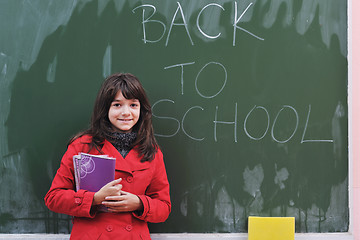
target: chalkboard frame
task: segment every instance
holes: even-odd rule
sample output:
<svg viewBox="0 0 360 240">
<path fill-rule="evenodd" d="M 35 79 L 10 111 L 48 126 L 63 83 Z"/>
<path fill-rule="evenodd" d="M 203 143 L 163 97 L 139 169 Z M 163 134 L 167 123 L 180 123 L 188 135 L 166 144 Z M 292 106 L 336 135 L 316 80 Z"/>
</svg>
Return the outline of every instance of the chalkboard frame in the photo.
<svg viewBox="0 0 360 240">
<path fill-rule="evenodd" d="M 352 214 L 353 216 L 351 205 L 352 183 L 352 174 L 353 173 L 349 172 L 349 185 L 350 189 L 349 193 L 350 197 L 350 221 L 349 232 L 353 231 L 352 230 Z M 174 234 L 176 235 L 170 234 L 161 234 L 159 235 L 155 234 L 153 239 L 157 239 L 158 236 L 160 240 L 163 237 L 167 239 L 168 235 L 170 238 L 170 235 L 176 238 L 176 236 L 174 235 L 184 236 L 184 234 Z M 350 236 L 346 233 L 342 233 L 344 234 L 328 234 L 332 237 L 336 235 L 338 237 L 340 236 L 345 238 Z M 305 237 L 308 237 L 314 235 L 314 237 L 316 237 L 320 235 L 318 234 L 312 234 L 308 233 L 310 234 L 304 234 L 308 236 Z M 243 234 L 234 234 L 238 237 L 242 237 L 245 235 Z M 350 157 L 349 162 L 349 166 L 352 166 L 352 160 Z M 196 238 L 199 236 L 186 235 L 192 238 Z M 352 140 L 353 139 L 349 139 L 350 147 L 352 144 Z M 350 89 L 351 87 L 351 78 L 349 77 Z M 205 237 L 203 238 L 210 236 L 206 234 L 201 234 Z M 222 237 L 227 238 L 226 234 L 225 234 L 220 237 Z M 297 237 L 299 237 L 303 234 L 297 234 Z M 5 237 L 5 235 L 1 234 L 0 238 L 4 236 Z M 215 235 L 218 236 L 218 234 L 212 234 L 215 238 Z M 349 47 L 349 52 L 351 52 L 350 45 Z M 351 127 L 349 127 L 349 132 L 351 131 Z M 7 235 L 6 236 L 7 238 L 11 235 Z M 348 101 L 350 102 L 349 107 L 352 101 Z M 10 236 L 17 237 L 14 235 L 12 235 Z M 231 237 L 235 236 L 233 235 L 233 233 Z M 349 138 L 350 138 L 350 134 L 349 133 Z M 351 167 L 348 168 L 351 169 Z M 350 151 L 351 153 L 351 148 Z M 21 235 L 24 236 L 26 235 Z M 41 235 L 36 235 L 39 236 Z M 31 237 L 33 236 L 28 236 Z"/>
</svg>

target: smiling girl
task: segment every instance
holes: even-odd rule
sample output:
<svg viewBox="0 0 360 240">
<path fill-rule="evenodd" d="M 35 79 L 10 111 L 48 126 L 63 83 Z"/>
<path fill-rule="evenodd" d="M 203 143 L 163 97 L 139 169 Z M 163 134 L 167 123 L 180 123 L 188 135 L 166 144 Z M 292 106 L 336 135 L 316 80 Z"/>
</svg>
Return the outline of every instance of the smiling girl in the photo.
<svg viewBox="0 0 360 240">
<path fill-rule="evenodd" d="M 151 107 L 145 92 L 140 82 L 134 75 L 126 73 L 118 73 L 110 76 L 105 80 L 98 94 L 96 99 L 89 129 L 79 134 L 70 141 L 68 148 L 61 161 L 60 167 L 55 176 L 50 189 L 45 197 L 45 204 L 52 211 L 74 216 L 73 225 L 70 239 L 151 239 L 146 222 L 162 222 L 166 220 L 171 210 L 169 191 L 169 186 L 162 153 L 155 139 L 151 119 Z M 105 185 L 97 193 L 84 190 L 75 191 L 74 171 L 72 158 L 81 152 L 86 152 L 92 154 L 107 155 L 116 158 L 115 171 L 115 180 Z M 104 212 L 99 210 L 101 205 L 107 206 L 108 211 Z"/>
</svg>

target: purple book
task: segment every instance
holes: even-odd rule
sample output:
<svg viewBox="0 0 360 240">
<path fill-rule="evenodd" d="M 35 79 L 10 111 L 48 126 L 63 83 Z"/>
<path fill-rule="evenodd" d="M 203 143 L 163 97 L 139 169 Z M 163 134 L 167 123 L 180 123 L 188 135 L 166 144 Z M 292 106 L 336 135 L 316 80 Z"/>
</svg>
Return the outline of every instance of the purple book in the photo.
<svg viewBox="0 0 360 240">
<path fill-rule="evenodd" d="M 76 185 L 76 189 L 82 189 L 87 190 L 92 192 L 96 192 L 108 183 L 114 180 L 115 176 L 115 165 L 116 159 L 103 155 L 93 155 L 84 153 L 80 153 L 80 157 L 74 156 L 73 161 L 74 159 L 75 179 Z"/>
</svg>

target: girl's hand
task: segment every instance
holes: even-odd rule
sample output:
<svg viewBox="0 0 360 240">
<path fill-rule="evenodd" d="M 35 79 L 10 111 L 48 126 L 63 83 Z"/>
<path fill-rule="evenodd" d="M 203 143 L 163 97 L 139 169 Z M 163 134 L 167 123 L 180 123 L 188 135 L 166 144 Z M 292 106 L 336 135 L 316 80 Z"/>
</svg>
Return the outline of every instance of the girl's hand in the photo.
<svg viewBox="0 0 360 240">
<path fill-rule="evenodd" d="M 123 191 L 121 191 L 121 195 L 115 196 L 111 196 L 105 197 L 105 201 L 102 202 L 103 205 L 107 207 L 110 212 L 130 212 L 139 210 L 142 211 L 143 209 L 143 205 L 140 199 L 137 195 Z"/>
<path fill-rule="evenodd" d="M 122 188 L 122 186 L 120 183 L 122 179 L 120 178 L 115 180 L 114 180 L 103 186 L 99 191 L 94 194 L 92 205 L 98 205 L 102 203 L 108 195 L 109 196 L 119 196 Z"/>
</svg>

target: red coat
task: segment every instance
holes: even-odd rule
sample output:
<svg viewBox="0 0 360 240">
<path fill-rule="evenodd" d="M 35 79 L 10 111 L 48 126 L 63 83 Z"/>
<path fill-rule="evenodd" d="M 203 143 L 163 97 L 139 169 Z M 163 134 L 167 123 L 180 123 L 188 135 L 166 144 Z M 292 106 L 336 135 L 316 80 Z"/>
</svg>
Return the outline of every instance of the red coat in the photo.
<svg viewBox="0 0 360 240">
<path fill-rule="evenodd" d="M 171 210 L 169 190 L 169 185 L 164 165 L 162 152 L 159 149 L 153 161 L 141 163 L 136 150 L 132 149 L 124 159 L 121 155 L 111 143 L 105 140 L 102 150 L 102 153 L 116 158 L 115 177 L 117 179 L 121 177 L 122 190 L 138 195 L 143 203 L 144 209 L 141 217 L 132 212 L 120 213 L 98 212 L 91 207 L 94 193 L 84 190 L 74 191 L 75 187 L 73 162 L 72 157 L 81 152 L 88 152 L 88 145 L 84 143 L 92 141 L 90 136 L 83 136 L 70 144 L 61 161 L 61 164 L 55 176 L 50 189 L 45 197 L 45 203 L 48 208 L 55 212 L 67 214 L 75 217 L 73 222 L 73 226 L 70 239 L 122 239 L 126 240 L 135 239 L 150 239 L 149 231 L 147 226 L 147 222 L 162 222 L 166 220 Z M 92 149 L 91 154 L 100 154 L 96 149 Z"/>
</svg>

